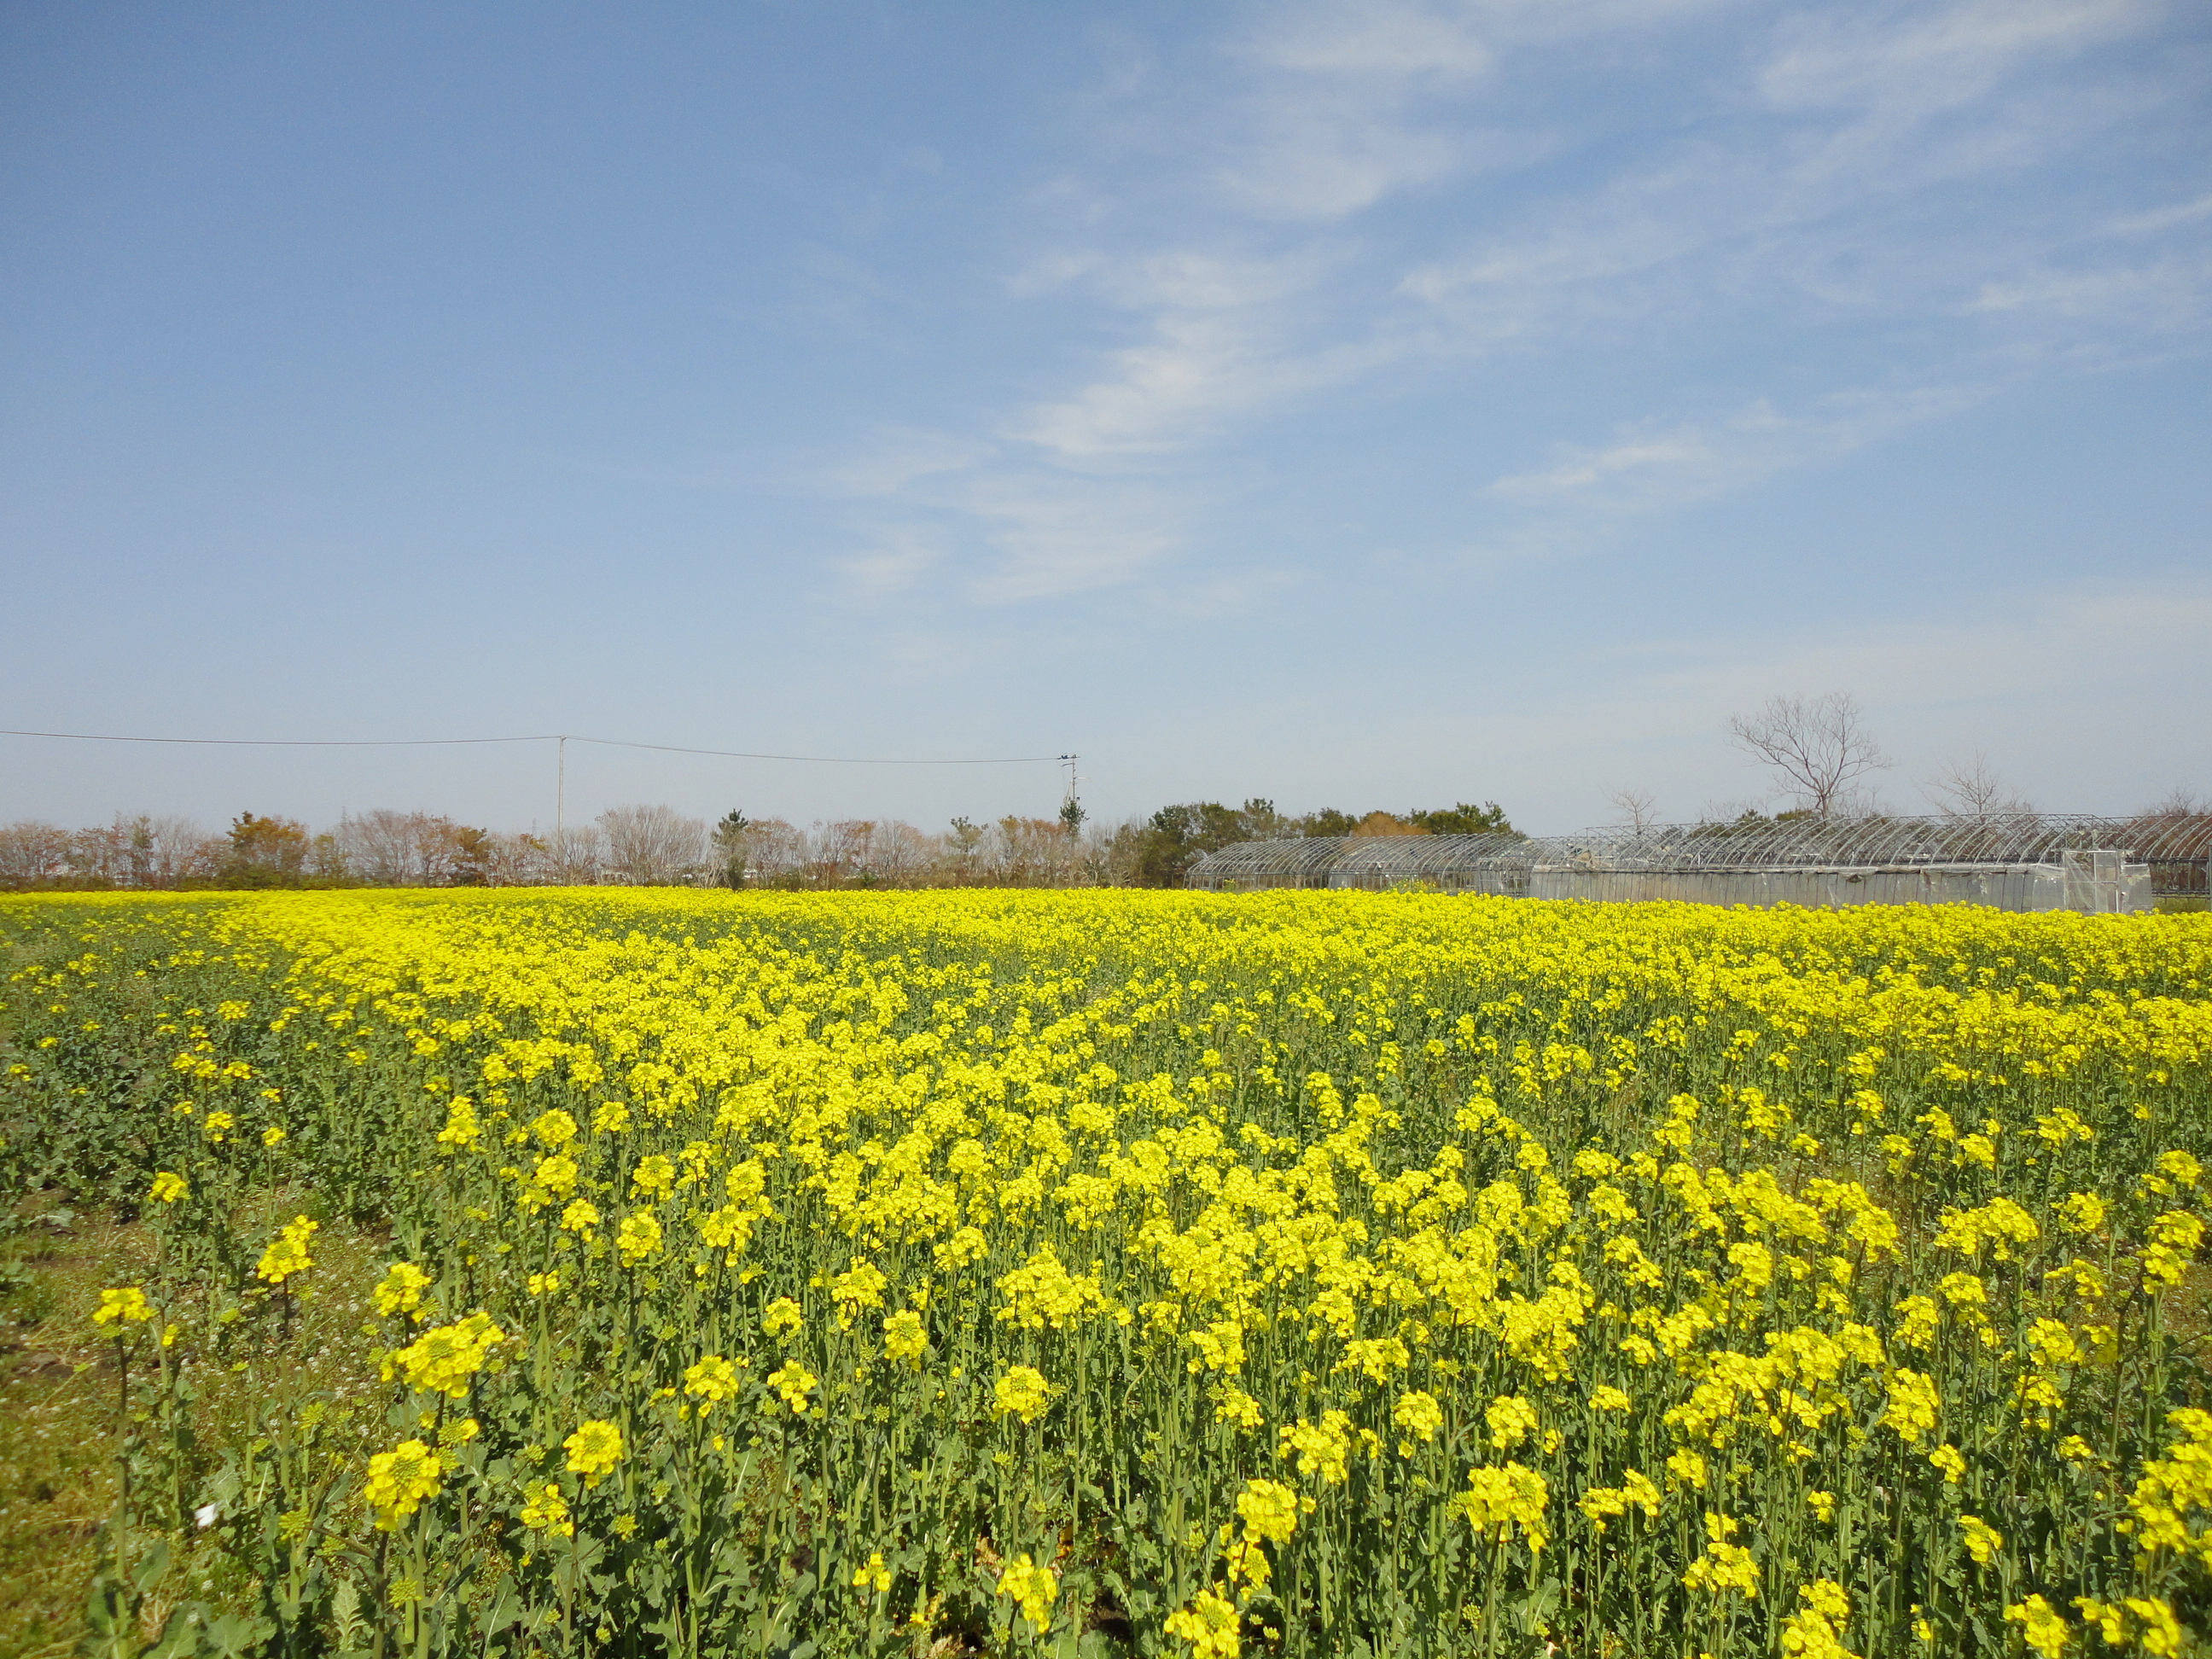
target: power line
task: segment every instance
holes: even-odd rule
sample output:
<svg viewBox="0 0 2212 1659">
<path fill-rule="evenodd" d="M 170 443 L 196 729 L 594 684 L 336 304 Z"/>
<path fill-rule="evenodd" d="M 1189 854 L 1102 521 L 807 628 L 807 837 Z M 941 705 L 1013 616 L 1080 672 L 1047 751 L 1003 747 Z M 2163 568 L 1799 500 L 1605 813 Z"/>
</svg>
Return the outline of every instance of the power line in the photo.
<svg viewBox="0 0 2212 1659">
<path fill-rule="evenodd" d="M 442 746 L 573 741 L 604 746 L 723 757 L 808 763 L 945 766 L 1030 763 L 1063 761 L 1063 755 L 942 759 L 909 759 L 899 757 L 837 757 L 722 750 L 557 733 L 473 738 L 394 739 L 247 739 L 129 736 L 0 729 L 0 736 L 68 740 L 221 746 Z"/>
<path fill-rule="evenodd" d="M 556 740 L 560 734 L 536 734 L 526 736 L 431 739 L 246 739 L 125 736 L 0 729 L 0 735 L 45 738 L 111 742 L 225 746 L 417 746 L 494 744 Z"/>
<path fill-rule="evenodd" d="M 835 757 L 749 753 L 573 736 L 569 740 L 603 745 L 690 754 L 763 760 L 844 764 L 933 765 L 969 765 L 1056 763 L 1066 757 L 1060 756 L 1040 756 L 959 759 L 908 759 L 892 757 Z"/>
</svg>

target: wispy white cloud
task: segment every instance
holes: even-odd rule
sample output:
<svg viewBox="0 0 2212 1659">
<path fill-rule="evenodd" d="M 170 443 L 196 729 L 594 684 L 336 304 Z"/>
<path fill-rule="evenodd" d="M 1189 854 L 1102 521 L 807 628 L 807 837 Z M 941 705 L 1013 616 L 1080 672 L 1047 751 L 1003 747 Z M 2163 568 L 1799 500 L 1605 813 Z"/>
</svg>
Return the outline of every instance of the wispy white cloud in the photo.
<svg viewBox="0 0 2212 1659">
<path fill-rule="evenodd" d="M 1652 329 L 1729 331 L 1747 311 L 1802 329 L 1904 320 L 1936 336 L 1888 366 L 1905 386 L 1869 391 L 1862 362 L 1846 383 L 1778 391 L 1744 364 L 1735 415 L 1620 409 L 1611 441 L 1555 443 L 1549 462 L 1509 470 L 1486 492 L 1503 516 L 1492 542 L 1588 547 L 1599 527 L 1819 465 L 1980 402 L 2027 363 L 2084 356 L 2087 329 L 2175 333 L 2203 321 L 2206 261 L 2160 246 L 2126 267 L 2085 265 L 2065 249 L 2099 232 L 2156 242 L 2212 217 L 2212 196 L 2116 220 L 2085 197 L 2075 221 L 2002 188 L 2188 85 L 2187 71 L 2097 54 L 2161 26 L 2161 0 L 1893 0 L 1857 9 L 1790 9 L 1776 21 L 1740 9 L 1735 58 L 1705 57 L 1680 86 L 1639 90 L 1671 114 L 1620 131 L 1607 107 L 1576 113 L 1582 64 L 1668 51 L 1670 27 L 1729 12 L 1732 0 L 1350 0 L 1263 11 L 1191 69 L 1118 72 L 1103 102 L 1121 118 L 1092 170 L 1067 169 L 1034 199 L 1037 233 L 1005 277 L 1012 303 L 1060 306 L 1113 336 L 1080 374 L 1005 410 L 971 435 L 909 435 L 849 465 L 843 486 L 943 528 L 951 543 L 929 578 L 996 604 L 1204 576 L 1197 476 L 1273 420 L 1355 388 L 1370 398 L 1451 372 L 1474 387 L 1486 360 L 1626 348 Z M 1381 210 L 1416 196 L 1440 210 L 1391 217 Z M 1558 95 L 1534 106 L 1517 94 L 1547 76 Z"/>
<path fill-rule="evenodd" d="M 1948 5 L 1869 4 L 1792 20 L 1782 27 L 1778 49 L 1758 73 L 1758 88 L 1768 104 L 1784 110 L 1838 109 L 1876 114 L 1888 128 L 1910 125 L 1981 100 L 2025 62 L 2070 53 L 2146 29 L 2166 11 L 2155 0 L 1965 0 Z"/>
<path fill-rule="evenodd" d="M 1327 222 L 1356 214 L 1401 192 L 1437 185 L 1478 167 L 1487 152 L 1511 155 L 1517 148 L 1498 139 L 1378 116 L 1373 100 L 1350 89 L 1339 95 L 1311 94 L 1294 106 L 1273 100 L 1255 110 L 1247 135 L 1217 165 L 1213 178 L 1224 196 L 1245 210 L 1262 217 Z"/>
<path fill-rule="evenodd" d="M 902 594 L 997 605 L 1066 596 L 1125 585 L 1146 574 L 1181 546 L 1194 498 L 1188 488 L 1139 477 L 1100 477 L 1031 464 L 988 447 L 917 444 L 895 447 L 869 463 L 819 476 L 853 501 L 865 520 L 858 550 L 830 561 L 846 597 L 865 604 Z"/>
<path fill-rule="evenodd" d="M 2125 322 L 2132 333 L 2155 327 L 2183 328 L 2202 320 L 2212 287 L 2212 255 L 2163 259 L 2147 265 L 2040 270 L 2015 278 L 1985 283 L 1966 308 L 1980 313 L 2041 313 L 2059 318 Z"/>
<path fill-rule="evenodd" d="M 1529 164 L 1555 152 L 1562 136 L 1549 125 L 1516 126 L 1490 114 L 1488 106 L 1512 58 L 1565 45 L 1632 46 L 1645 32 L 1697 14 L 1733 9 L 1737 0 L 1334 0 L 1261 13 L 1262 23 L 1231 42 L 1226 54 L 1249 71 L 1224 102 L 1232 118 L 1212 135 L 1218 155 L 1208 174 L 1228 204 L 1265 219 L 1332 222 L 1405 194 Z"/>
<path fill-rule="evenodd" d="M 1105 487 L 1093 481 L 1037 473 L 994 472 L 971 481 L 963 497 L 966 510 L 981 526 L 991 556 L 968 581 L 967 592 L 980 602 L 997 604 L 1060 597 L 1123 585 L 1153 569 L 1182 544 L 1182 500 L 1174 492 L 1125 482 Z"/>
<path fill-rule="evenodd" d="M 1495 236 L 1462 256 L 1417 261 L 1399 282 L 1400 294 L 1442 307 L 1464 298 L 1472 303 L 1457 314 L 1463 326 L 1503 307 L 1526 319 L 1580 307 L 1588 287 L 1632 278 L 1705 249 L 1757 223 L 1745 216 L 1755 200 L 1774 196 L 1774 183 L 1745 159 L 1728 153 L 1705 149 L 1613 181 L 1591 196 L 1559 203 L 1541 212 L 1534 222 Z"/>
<path fill-rule="evenodd" d="M 1383 0 L 1366 6 L 1310 6 L 1270 18 L 1267 27 L 1232 44 L 1229 54 L 1249 71 L 1231 103 L 1238 119 L 1221 137 L 1211 177 L 1230 203 L 1264 217 L 1327 222 L 1358 212 L 1402 191 L 1428 186 L 1462 171 L 1475 154 L 1472 137 L 1462 126 L 1423 107 L 1440 96 L 1463 91 L 1491 73 L 1497 57 L 1469 15 L 1446 8 Z"/>
<path fill-rule="evenodd" d="M 2123 217 L 2103 228 L 2106 234 L 2118 236 L 2149 235 L 2186 224 L 2212 219 L 2212 194 L 2207 194 L 2193 201 Z"/>
<path fill-rule="evenodd" d="M 1037 404 L 1014 415 L 1000 435 L 1076 465 L 1178 449 L 1211 435 L 1221 420 L 1267 400 L 1308 389 L 1332 370 L 1322 357 L 1301 357 L 1291 346 L 1286 313 L 1322 280 L 1328 264 L 1325 250 L 1310 249 L 1273 258 L 1180 247 L 1117 258 L 1099 255 L 1067 264 L 1085 289 L 1139 321 L 1146 337 L 1109 353 L 1098 377 L 1062 398 Z"/>
<path fill-rule="evenodd" d="M 1379 0 L 1378 4 L 1308 6 L 1276 15 L 1267 28 L 1240 41 L 1235 49 L 1255 64 L 1301 76 L 1379 80 L 1393 87 L 1409 82 L 1458 83 L 1484 75 L 1495 66 L 1496 54 L 1480 34 L 1473 9 L 1444 8 L 1394 0 Z"/>
<path fill-rule="evenodd" d="M 945 550 L 942 536 L 910 524 L 884 527 L 869 550 L 836 560 L 836 567 L 844 580 L 848 592 L 863 600 L 882 599 L 913 591 L 944 558 Z"/>
<path fill-rule="evenodd" d="M 1399 343 L 1388 339 L 1355 340 L 1323 347 L 1292 343 L 1285 330 L 1267 317 L 1169 312 L 1152 321 L 1151 339 L 1113 354 L 1109 373 L 1065 400 L 1026 410 L 1004 436 L 1035 446 L 1059 461 L 1079 465 L 1182 452 L 1219 434 L 1231 421 L 1288 407 L 1319 391 L 1347 381 L 1401 355 Z"/>
<path fill-rule="evenodd" d="M 992 446 L 981 441 L 927 429 L 894 428 L 882 433 L 875 447 L 822 469 L 813 482 L 834 493 L 864 497 L 893 495 L 926 479 L 967 471 L 989 458 Z"/>
<path fill-rule="evenodd" d="M 1718 458 L 1708 434 L 1693 430 L 1623 442 L 1604 449 L 1583 453 L 1544 472 L 1503 477 L 1490 485 L 1492 493 L 1511 499 L 1553 500 L 1577 495 L 1631 478 L 1679 477 L 1687 471 L 1709 474 Z"/>
<path fill-rule="evenodd" d="M 1562 331 L 1594 321 L 1662 311 L 1679 317 L 1738 301 L 1747 289 L 1796 294 L 1837 313 L 1941 310 L 1989 277 L 1990 263 L 2067 234 L 2065 227 L 1990 225 L 1976 215 L 1948 224 L 1922 204 L 2064 153 L 2154 94 L 2148 86 L 2041 73 L 2154 25 L 2162 9 L 2144 0 L 1955 0 L 1951 3 L 1892 4 L 1784 20 L 1741 88 L 1715 87 L 1708 119 L 1683 141 L 1638 158 L 1589 186 L 1542 199 L 1464 252 L 1415 262 L 1400 292 L 1437 307 L 1474 340 Z"/>
<path fill-rule="evenodd" d="M 1763 400 L 1722 421 L 1626 433 L 1605 447 L 1565 449 L 1555 465 L 1540 471 L 1502 477 L 1488 486 L 1491 494 L 1512 502 L 1612 515 L 1663 509 L 1738 489 L 1785 471 L 1832 461 L 1918 423 L 1958 413 L 1986 398 L 1988 386 L 1925 386 L 1893 391 L 1861 391 L 1830 395 L 1804 414 L 1784 414 Z"/>
</svg>

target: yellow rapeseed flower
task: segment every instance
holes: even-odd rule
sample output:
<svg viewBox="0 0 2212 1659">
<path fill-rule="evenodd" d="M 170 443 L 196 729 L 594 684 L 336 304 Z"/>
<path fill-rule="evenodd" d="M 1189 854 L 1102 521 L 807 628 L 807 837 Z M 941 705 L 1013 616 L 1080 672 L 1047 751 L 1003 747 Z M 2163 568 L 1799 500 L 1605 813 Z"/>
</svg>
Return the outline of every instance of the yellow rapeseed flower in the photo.
<svg viewBox="0 0 2212 1659">
<path fill-rule="evenodd" d="M 1257 1541 L 1287 1543 L 1295 1532 L 1302 1505 L 1296 1489 L 1285 1483 L 1256 1478 L 1248 1480 L 1237 1496 L 1235 1505 L 1246 1538 Z"/>
<path fill-rule="evenodd" d="M 303 1214 L 281 1229 L 274 1240 L 265 1248 L 256 1270 L 257 1277 L 276 1286 L 283 1286 L 288 1280 L 313 1266 L 307 1245 L 319 1224 Z"/>
<path fill-rule="evenodd" d="M 707 1354 L 684 1371 L 684 1393 L 702 1401 L 702 1411 L 733 1398 L 739 1390 L 740 1382 L 738 1370 L 727 1358 L 717 1354 Z"/>
<path fill-rule="evenodd" d="M 617 1425 L 609 1420 L 586 1420 L 562 1443 L 567 1455 L 566 1466 L 570 1472 L 584 1475 L 586 1486 L 593 1486 L 619 1462 L 623 1451 L 623 1437 Z"/>
<path fill-rule="evenodd" d="M 574 1530 L 570 1512 L 558 1485 L 549 1481 L 527 1486 L 520 1517 L 525 1528 L 573 1537 Z"/>
<path fill-rule="evenodd" d="M 1053 1604 L 1058 1594 L 1058 1581 L 1049 1568 L 1035 1563 L 1027 1553 L 1017 1555 L 1000 1572 L 996 1594 L 1012 1599 L 1021 1616 L 1036 1633 L 1042 1634 L 1050 1626 Z"/>
<path fill-rule="evenodd" d="M 2057 1206 L 2057 1212 L 2062 1225 L 2076 1235 L 2085 1235 L 2095 1232 L 2103 1225 L 2107 1212 L 2107 1204 L 2102 1197 L 2087 1192 L 2079 1192 L 2072 1194 Z"/>
<path fill-rule="evenodd" d="M 765 1377 L 766 1383 L 775 1389 L 788 1408 L 796 1415 L 804 1415 L 808 1408 L 808 1398 L 819 1380 L 793 1358 Z"/>
<path fill-rule="evenodd" d="M 1241 1650 L 1241 1620 L 1234 1603 L 1213 1587 L 1200 1590 L 1189 1605 L 1170 1613 L 1164 1624 L 1164 1634 L 1191 1644 L 1194 1659 L 1237 1659 Z"/>
<path fill-rule="evenodd" d="M 2027 1646 L 2045 1659 L 2058 1659 L 2068 1642 L 2070 1632 L 2069 1621 L 2039 1593 L 2004 1608 L 2004 1620 L 2023 1626 L 2022 1637 Z"/>
<path fill-rule="evenodd" d="M 1495 1397 L 1486 1409 L 1485 1419 L 1489 1429 L 1489 1443 L 1497 1449 L 1510 1449 L 1521 1444 L 1540 1424 L 1535 1410 L 1524 1397 L 1512 1395 Z"/>
<path fill-rule="evenodd" d="M 1831 1580 L 1820 1579 L 1800 1587 L 1801 1609 L 1784 1620 L 1778 1643 L 1784 1654 L 1794 1659 L 1857 1659 L 1843 1646 L 1843 1636 L 1850 1613 L 1848 1596 L 1841 1585 Z"/>
<path fill-rule="evenodd" d="M 371 1295 L 379 1312 L 387 1316 L 404 1312 L 410 1313 L 419 1323 L 422 1294 L 432 1283 L 431 1276 L 420 1267 L 404 1261 L 392 1263 Z"/>
<path fill-rule="evenodd" d="M 1705 1553 L 1692 1564 L 1681 1580 L 1686 1587 L 1717 1595 L 1732 1591 L 1751 1601 L 1758 1596 L 1760 1574 L 1749 1549 L 1731 1541 L 1741 1526 L 1735 1519 L 1708 1510 L 1704 1516 L 1707 1541 Z"/>
<path fill-rule="evenodd" d="M 894 1581 L 880 1551 L 871 1552 L 868 1561 L 855 1571 L 852 1583 L 854 1588 L 866 1589 L 877 1595 L 887 1594 L 891 1588 Z"/>
<path fill-rule="evenodd" d="M 1631 1509 L 1640 1509 L 1647 1519 L 1656 1519 L 1662 1497 L 1657 1486 L 1641 1472 L 1632 1468 L 1625 1472 L 1622 1485 L 1617 1487 L 1592 1487 L 1585 1491 L 1577 1505 L 1599 1534 L 1604 1534 L 1610 1519 L 1626 1515 Z"/>
<path fill-rule="evenodd" d="M 416 1390 L 444 1394 L 457 1400 L 466 1396 L 473 1377 L 486 1365 L 493 1348 L 506 1340 L 504 1333 L 481 1310 L 455 1323 L 427 1330 L 413 1343 L 392 1353 L 384 1363 L 384 1375 L 388 1381 L 396 1370 Z"/>
<path fill-rule="evenodd" d="M 662 1240 L 662 1231 L 659 1221 L 651 1212 L 640 1211 L 625 1217 L 617 1228 L 617 1248 L 623 1266 L 635 1267 L 649 1260 L 659 1251 Z"/>
<path fill-rule="evenodd" d="M 1932 1378 L 1926 1374 L 1899 1367 L 1890 1374 L 1887 1382 L 1887 1401 L 1880 1421 L 1894 1430 L 1907 1443 L 1917 1444 L 1923 1434 L 1933 1431 L 1938 1425 L 1940 1401 Z"/>
<path fill-rule="evenodd" d="M 918 1364 L 928 1348 L 927 1336 L 921 1315 L 911 1308 L 893 1314 L 884 1321 L 884 1344 L 886 1358 L 895 1363 Z"/>
<path fill-rule="evenodd" d="M 409 1439 L 390 1451 L 371 1456 L 363 1494 L 367 1502 L 378 1511 L 378 1528 L 389 1531 L 442 1489 L 445 1467 L 436 1452 L 421 1439 Z"/>
<path fill-rule="evenodd" d="M 1541 1475 L 1513 1461 L 1500 1466 L 1475 1468 L 1469 1472 L 1468 1490 L 1455 1496 L 1454 1504 L 1480 1534 L 1493 1528 L 1501 1542 L 1517 1527 L 1533 1553 L 1540 1553 L 1550 1538 L 1544 1518 L 1550 1489 Z"/>
<path fill-rule="evenodd" d="M 1302 1474 L 1319 1474 L 1327 1484 L 1341 1485 L 1348 1477 L 1348 1460 L 1352 1441 L 1349 1414 L 1339 1410 L 1324 1411 L 1319 1423 L 1309 1423 L 1303 1418 L 1278 1430 L 1278 1455 L 1284 1458 L 1296 1458 L 1297 1472 Z"/>
<path fill-rule="evenodd" d="M 1012 1367 L 994 1382 L 992 1409 L 995 1417 L 1014 1416 L 1025 1425 L 1033 1423 L 1048 1404 L 1053 1390 L 1040 1371 L 1026 1364 Z"/>
<path fill-rule="evenodd" d="M 1958 1521 L 1962 1541 L 1972 1559 L 1978 1565 L 1987 1565 L 2003 1546 L 2002 1535 L 1977 1516 L 1961 1514 Z"/>
<path fill-rule="evenodd" d="M 1433 1395 L 1425 1391 L 1415 1390 L 1402 1394 L 1393 1407 L 1392 1421 L 1398 1428 L 1423 1443 L 1431 1442 L 1443 1424 L 1443 1412 Z"/>
<path fill-rule="evenodd" d="M 149 1322 L 154 1316 L 154 1310 L 139 1286 L 103 1289 L 97 1308 L 91 1316 L 94 1322 L 101 1324 Z"/>
</svg>

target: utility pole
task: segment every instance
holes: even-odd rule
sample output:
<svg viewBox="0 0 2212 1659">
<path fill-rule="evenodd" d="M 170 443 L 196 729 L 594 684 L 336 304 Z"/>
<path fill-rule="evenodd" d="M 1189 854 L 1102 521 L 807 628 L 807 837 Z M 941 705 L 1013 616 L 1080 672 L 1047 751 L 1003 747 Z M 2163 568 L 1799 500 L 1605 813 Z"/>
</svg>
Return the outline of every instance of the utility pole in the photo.
<svg viewBox="0 0 2212 1659">
<path fill-rule="evenodd" d="M 556 738 L 556 844 L 557 852 L 563 838 L 565 828 L 565 745 L 568 739 L 564 734 Z"/>
<path fill-rule="evenodd" d="M 1081 822 L 1082 815 L 1079 797 L 1078 786 L 1082 780 L 1077 771 L 1078 755 L 1069 753 L 1056 757 L 1066 769 L 1066 778 L 1060 817 L 1071 834 Z"/>
</svg>

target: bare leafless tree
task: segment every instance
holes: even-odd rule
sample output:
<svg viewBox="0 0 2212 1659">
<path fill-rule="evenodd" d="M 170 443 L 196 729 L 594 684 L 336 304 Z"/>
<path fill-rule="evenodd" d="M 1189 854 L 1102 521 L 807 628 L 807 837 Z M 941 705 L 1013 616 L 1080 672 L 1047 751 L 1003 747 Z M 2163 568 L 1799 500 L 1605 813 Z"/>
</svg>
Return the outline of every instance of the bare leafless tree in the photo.
<svg viewBox="0 0 2212 1659">
<path fill-rule="evenodd" d="M 2185 786 L 2177 785 L 2168 794 L 2146 809 L 2144 816 L 2156 817 L 2189 817 L 2212 812 L 2212 799 L 2201 796 Z"/>
<path fill-rule="evenodd" d="M 140 815 L 126 819 L 118 817 L 117 823 L 131 847 L 134 881 L 142 885 L 167 886 L 186 876 L 205 874 L 214 867 L 216 842 L 202 826 L 185 817 Z"/>
<path fill-rule="evenodd" d="M 807 833 L 780 817 L 751 821 L 745 832 L 749 880 L 771 885 L 783 884 L 799 878 L 808 858 Z"/>
<path fill-rule="evenodd" d="M 134 885 L 129 832 L 125 821 L 119 817 L 109 826 L 85 828 L 70 832 L 64 860 L 70 876 L 121 885 Z"/>
<path fill-rule="evenodd" d="M 807 834 L 807 877 L 813 885 L 828 887 L 840 885 L 872 872 L 874 848 L 878 825 L 874 820 L 816 821 Z"/>
<path fill-rule="evenodd" d="M 567 885 L 593 884 L 600 881 L 605 861 L 605 837 L 596 824 L 562 828 L 547 840 L 544 861 L 545 878 L 554 884 Z"/>
<path fill-rule="evenodd" d="M 1606 800 L 1620 813 L 1620 822 L 1636 834 L 1641 835 L 1658 822 L 1655 798 L 1650 792 L 1632 787 L 1620 787 L 1607 791 Z"/>
<path fill-rule="evenodd" d="M 1856 780 L 1893 764 L 1865 726 L 1863 711 L 1848 693 L 1833 692 L 1813 698 L 1774 696 L 1753 714 L 1731 717 L 1728 728 L 1735 744 L 1780 775 L 1779 792 L 1790 796 L 1803 807 L 1823 817 L 1851 809 Z"/>
<path fill-rule="evenodd" d="M 945 838 L 948 857 L 953 864 L 955 884 L 975 879 L 980 866 L 980 857 L 988 832 L 984 828 L 963 817 L 956 817 L 951 822 L 950 830 Z"/>
<path fill-rule="evenodd" d="M 992 881 L 1011 886 L 1054 887 L 1071 885 L 1081 878 L 1082 848 L 1079 839 L 1067 836 L 1059 820 L 1009 816 L 998 819 L 986 855 Z"/>
<path fill-rule="evenodd" d="M 0 826 L 0 885 L 29 885 L 68 873 L 71 833 L 58 826 L 31 819 Z"/>
<path fill-rule="evenodd" d="M 1085 824 L 1081 836 L 1081 851 L 1073 878 L 1075 884 L 1085 886 L 1134 885 L 1139 866 L 1142 837 L 1147 821 L 1140 817 L 1111 825 L 1096 821 Z"/>
<path fill-rule="evenodd" d="M 631 884 L 672 884 L 696 878 L 704 860 L 708 830 L 703 821 L 687 817 L 665 805 L 635 805 L 609 809 L 596 821 L 605 838 L 607 873 Z"/>
<path fill-rule="evenodd" d="M 483 836 L 474 860 L 474 878 L 483 885 L 501 886 L 548 884 L 556 878 L 550 838 L 529 832 L 506 834 L 493 832 Z"/>
<path fill-rule="evenodd" d="M 72 876 L 121 886 L 148 885 L 140 871 L 145 861 L 134 844 L 130 822 L 118 815 L 110 825 L 77 830 L 70 834 L 66 863 Z"/>
<path fill-rule="evenodd" d="M 445 885 L 459 881 L 467 865 L 471 831 L 442 815 L 380 810 L 343 817 L 331 838 L 336 855 L 335 867 L 325 873 L 343 876 L 378 887 Z"/>
<path fill-rule="evenodd" d="M 933 865 L 939 861 L 939 851 L 936 839 L 912 824 L 898 820 L 888 820 L 878 823 L 872 849 L 873 874 L 884 884 L 901 888 L 923 884 Z"/>
<path fill-rule="evenodd" d="M 1978 750 L 1969 762 L 1948 762 L 1924 783 L 1923 791 L 1945 817 L 1977 820 L 2034 811 L 2031 803 L 2002 780 L 1984 754 Z"/>
<path fill-rule="evenodd" d="M 1711 826 L 1728 824 L 1747 817 L 1761 816 L 1759 800 L 1708 799 L 1698 810 L 1696 821 L 1699 825 Z"/>
</svg>

